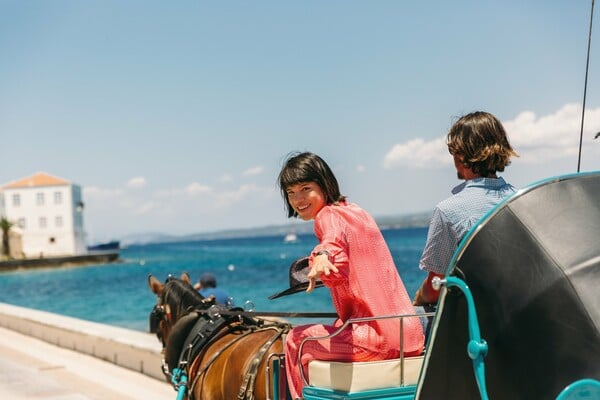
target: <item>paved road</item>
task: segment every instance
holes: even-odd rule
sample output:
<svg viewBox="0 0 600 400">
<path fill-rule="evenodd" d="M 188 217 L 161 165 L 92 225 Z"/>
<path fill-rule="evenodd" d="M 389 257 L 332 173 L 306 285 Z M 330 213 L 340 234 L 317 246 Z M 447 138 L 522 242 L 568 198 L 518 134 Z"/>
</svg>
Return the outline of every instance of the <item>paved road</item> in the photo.
<svg viewBox="0 0 600 400">
<path fill-rule="evenodd" d="M 7 400 L 149 400 L 176 399 L 176 393 L 169 384 L 147 376 L 86 355 L 58 347 L 4 328 L 0 328 L 0 399 Z"/>
</svg>

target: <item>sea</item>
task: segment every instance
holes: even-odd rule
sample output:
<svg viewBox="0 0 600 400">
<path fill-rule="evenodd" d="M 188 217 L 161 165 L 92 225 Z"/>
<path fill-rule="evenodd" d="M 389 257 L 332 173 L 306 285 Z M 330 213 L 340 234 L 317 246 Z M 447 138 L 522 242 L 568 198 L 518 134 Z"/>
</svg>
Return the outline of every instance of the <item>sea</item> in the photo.
<svg viewBox="0 0 600 400">
<path fill-rule="evenodd" d="M 289 287 L 288 267 L 295 260 L 310 253 L 317 242 L 313 234 L 298 235 L 294 243 L 285 242 L 282 236 L 254 237 L 131 245 L 120 251 L 120 262 L 79 267 L 60 267 L 0 272 L 0 298 L 1 302 L 144 332 L 148 331 L 149 314 L 157 299 L 147 284 L 149 274 L 163 281 L 170 275 L 179 276 L 186 271 L 193 281 L 197 281 L 202 273 L 210 272 L 216 275 L 218 286 L 226 290 L 232 298 L 234 305 L 254 312 L 334 312 L 328 288 L 318 288 L 309 294 L 302 292 L 269 301 L 269 296 Z M 417 266 L 427 235 L 427 228 L 383 229 L 383 234 L 411 299 L 425 275 Z M 299 318 L 289 320 L 294 324 L 313 322 L 331 322 L 331 319 L 321 320 Z"/>
</svg>

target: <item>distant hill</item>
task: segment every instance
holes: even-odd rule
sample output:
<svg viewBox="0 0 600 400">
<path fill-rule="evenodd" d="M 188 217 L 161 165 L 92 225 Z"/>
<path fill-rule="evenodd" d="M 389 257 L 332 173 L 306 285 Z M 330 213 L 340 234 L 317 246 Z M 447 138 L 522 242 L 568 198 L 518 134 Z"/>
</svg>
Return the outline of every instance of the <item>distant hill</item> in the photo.
<svg viewBox="0 0 600 400">
<path fill-rule="evenodd" d="M 225 230 L 184 235 L 174 235 L 159 233 L 147 233 L 130 235 L 120 238 L 122 246 L 138 244 L 160 243 L 192 241 L 224 239 L 250 237 L 279 236 L 284 236 L 289 233 L 293 232 L 299 235 L 313 233 L 313 223 L 310 221 L 290 224 L 274 225 L 261 227 Z M 391 216 L 383 216 L 375 217 L 378 224 L 381 229 L 394 229 L 418 227 L 427 227 L 431 216 L 431 212 L 421 213 Z"/>
<path fill-rule="evenodd" d="M 396 229 L 405 228 L 424 227 L 428 227 L 432 214 L 431 210 L 430 212 L 425 212 L 405 215 L 389 216 L 383 216 L 375 218 L 377 222 L 381 229 Z"/>
</svg>

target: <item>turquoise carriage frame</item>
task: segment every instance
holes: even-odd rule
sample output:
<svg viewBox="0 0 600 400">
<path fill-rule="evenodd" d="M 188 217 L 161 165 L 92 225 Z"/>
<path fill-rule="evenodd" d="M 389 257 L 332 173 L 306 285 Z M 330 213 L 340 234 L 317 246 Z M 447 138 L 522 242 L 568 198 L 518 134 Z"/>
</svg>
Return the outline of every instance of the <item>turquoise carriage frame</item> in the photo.
<svg viewBox="0 0 600 400">
<path fill-rule="evenodd" d="M 308 385 L 303 389 L 304 400 L 351 399 L 376 400 L 449 399 L 517 399 L 550 398 L 559 400 L 600 399 L 600 263 L 600 171 L 554 177 L 533 184 L 519 191 L 486 214 L 467 234 L 458 247 L 448 268 L 446 278 L 435 282 L 442 292 L 427 343 L 423 365 L 416 384 L 351 392 L 347 392 Z M 279 394 L 280 373 L 284 373 L 280 358 L 276 357 L 269 385 L 273 400 L 284 400 Z"/>
</svg>

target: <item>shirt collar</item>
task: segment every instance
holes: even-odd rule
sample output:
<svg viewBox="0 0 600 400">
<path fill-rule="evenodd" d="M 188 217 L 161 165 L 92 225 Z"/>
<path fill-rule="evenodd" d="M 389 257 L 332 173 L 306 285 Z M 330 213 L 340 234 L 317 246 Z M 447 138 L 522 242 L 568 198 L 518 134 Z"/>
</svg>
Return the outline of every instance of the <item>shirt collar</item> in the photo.
<svg viewBox="0 0 600 400">
<path fill-rule="evenodd" d="M 502 177 L 494 178 L 487 178 L 483 177 L 481 178 L 476 178 L 469 180 L 467 180 L 456 186 L 452 190 L 452 194 L 456 194 L 460 192 L 469 187 L 476 187 L 499 188 L 506 184 Z"/>
</svg>

